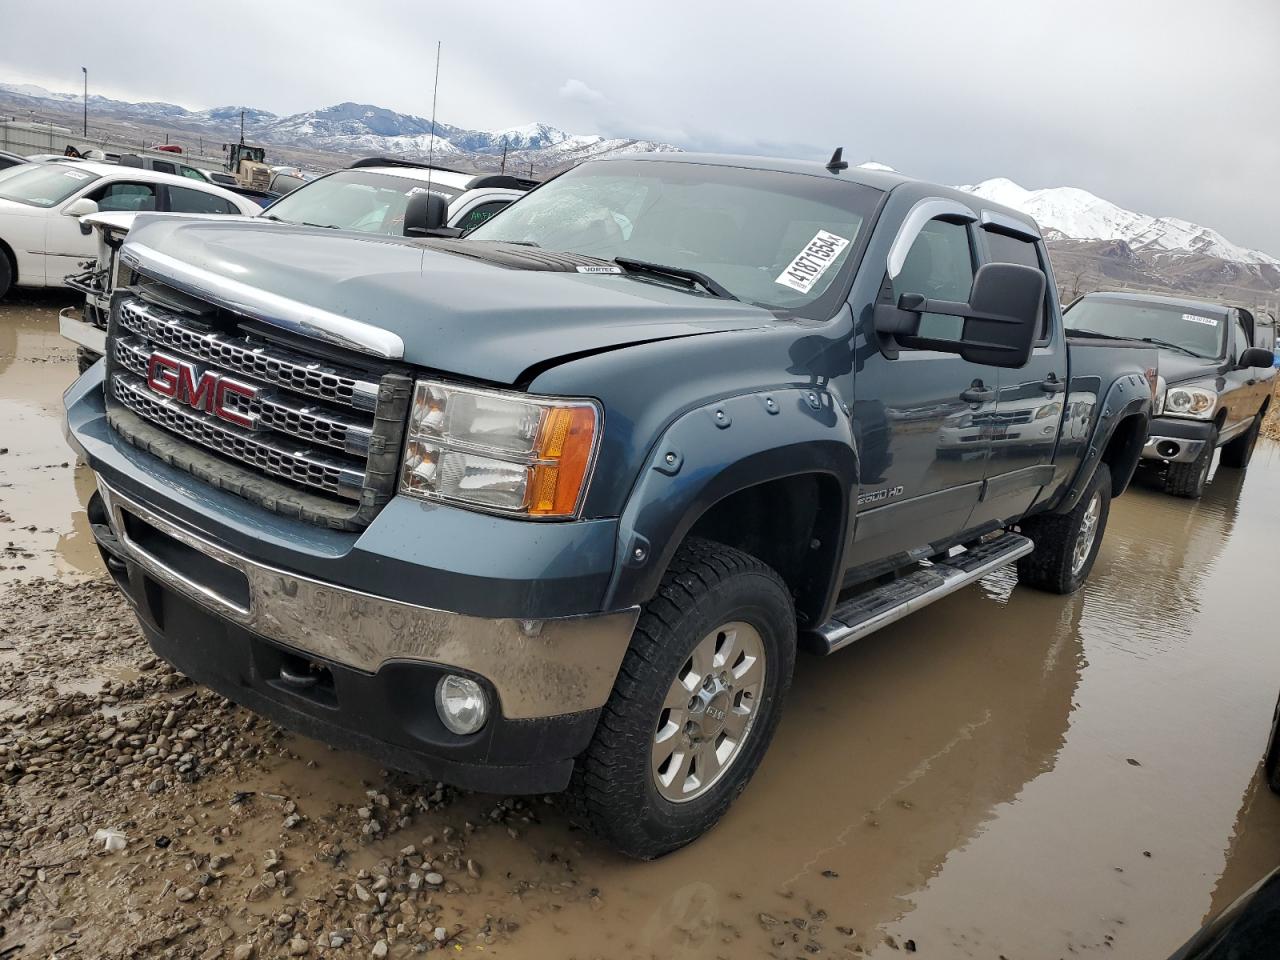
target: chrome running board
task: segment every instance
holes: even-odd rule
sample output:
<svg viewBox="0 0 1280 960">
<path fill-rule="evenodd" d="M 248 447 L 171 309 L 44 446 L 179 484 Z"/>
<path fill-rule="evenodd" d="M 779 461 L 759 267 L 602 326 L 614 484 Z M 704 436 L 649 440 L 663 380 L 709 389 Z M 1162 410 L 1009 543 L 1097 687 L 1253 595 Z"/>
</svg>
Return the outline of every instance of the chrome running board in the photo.
<svg viewBox="0 0 1280 960">
<path fill-rule="evenodd" d="M 837 605 L 830 620 L 809 634 L 810 646 L 818 654 L 827 655 L 950 594 L 990 573 L 1032 552 L 1035 543 L 1023 536 L 1007 532 L 991 540 L 970 545 L 952 556 L 923 565 L 917 570 L 880 587 L 869 590 Z"/>
</svg>

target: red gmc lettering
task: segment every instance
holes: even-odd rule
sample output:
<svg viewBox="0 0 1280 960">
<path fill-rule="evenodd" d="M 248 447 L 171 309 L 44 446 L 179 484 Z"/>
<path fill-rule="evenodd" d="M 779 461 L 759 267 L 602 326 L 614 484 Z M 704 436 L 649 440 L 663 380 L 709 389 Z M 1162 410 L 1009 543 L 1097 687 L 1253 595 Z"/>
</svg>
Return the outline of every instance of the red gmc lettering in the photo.
<svg viewBox="0 0 1280 960">
<path fill-rule="evenodd" d="M 147 383 L 152 390 L 164 396 L 173 397 L 177 396 L 178 372 L 181 366 L 180 361 L 162 354 L 157 353 L 150 356 L 147 363 Z"/>
<path fill-rule="evenodd" d="M 223 379 L 218 382 L 214 398 L 213 413 L 220 418 L 229 422 L 248 429 L 255 429 L 256 416 L 243 413 L 233 408 L 226 406 L 226 399 L 228 394 L 239 396 L 249 400 L 257 395 L 257 388 L 231 380 Z"/>
<path fill-rule="evenodd" d="M 147 384 L 153 391 L 163 396 L 175 399 L 196 409 L 210 413 L 230 423 L 250 430 L 256 427 L 257 417 L 228 405 L 228 398 L 234 396 L 250 400 L 258 395 L 258 387 L 223 377 L 214 371 L 199 372 L 195 366 L 162 353 L 154 353 L 147 359 Z"/>
</svg>

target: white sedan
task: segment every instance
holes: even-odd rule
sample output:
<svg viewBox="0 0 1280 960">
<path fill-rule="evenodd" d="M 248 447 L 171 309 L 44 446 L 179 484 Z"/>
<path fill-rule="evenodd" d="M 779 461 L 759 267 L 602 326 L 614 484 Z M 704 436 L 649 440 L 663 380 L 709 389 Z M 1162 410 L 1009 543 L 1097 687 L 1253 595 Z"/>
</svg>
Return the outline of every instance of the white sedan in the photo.
<svg viewBox="0 0 1280 960">
<path fill-rule="evenodd" d="M 98 212 L 165 212 L 252 216 L 262 210 L 255 202 L 212 184 L 179 176 L 97 162 L 50 162 L 12 167 L 0 180 L 0 298 L 13 286 L 46 287 L 62 285 L 64 278 L 96 255 L 96 239 L 82 230 L 79 217 Z"/>
</svg>

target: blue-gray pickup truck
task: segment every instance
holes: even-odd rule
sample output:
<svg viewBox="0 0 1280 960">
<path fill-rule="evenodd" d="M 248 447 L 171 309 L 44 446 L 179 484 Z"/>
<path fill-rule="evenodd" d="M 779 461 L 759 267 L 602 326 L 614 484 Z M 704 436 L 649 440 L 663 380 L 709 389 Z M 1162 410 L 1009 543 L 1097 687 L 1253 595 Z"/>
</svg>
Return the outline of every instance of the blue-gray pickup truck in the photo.
<svg viewBox="0 0 1280 960">
<path fill-rule="evenodd" d="M 1141 343 L 1067 339 L 1044 244 L 1032 219 L 962 192 L 845 164 L 661 154 L 589 162 L 541 186 L 463 238 L 374 236 L 318 227 L 139 217 L 122 250 L 104 357 L 67 391 L 67 434 L 98 478 L 89 516 L 107 568 L 131 602 L 154 650 L 188 676 L 286 726 L 433 779 L 506 794 L 567 790 L 573 815 L 625 853 L 646 859 L 667 853 L 706 832 L 747 784 L 775 732 L 798 648 L 826 655 L 1008 563 L 1028 586 L 1066 594 L 1085 581 L 1099 548 L 1111 498 L 1126 490 L 1145 444 L 1158 374 L 1156 349 Z"/>
</svg>

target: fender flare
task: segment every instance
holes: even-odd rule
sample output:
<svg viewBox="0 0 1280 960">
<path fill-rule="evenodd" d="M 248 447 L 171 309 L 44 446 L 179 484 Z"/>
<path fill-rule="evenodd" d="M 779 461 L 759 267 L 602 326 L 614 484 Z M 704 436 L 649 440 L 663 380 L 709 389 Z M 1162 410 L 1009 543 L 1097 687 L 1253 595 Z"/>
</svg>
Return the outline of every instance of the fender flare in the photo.
<svg viewBox="0 0 1280 960">
<path fill-rule="evenodd" d="M 721 400 L 690 410 L 668 425 L 650 451 L 620 517 L 614 568 L 605 599 L 605 609 L 644 603 L 654 595 L 677 549 L 698 519 L 723 498 L 760 484 L 796 475 L 819 474 L 832 477 L 841 486 L 839 533 L 827 546 L 832 552 L 828 603 L 838 578 L 838 568 L 852 516 L 851 499 L 857 489 L 858 459 L 849 416 L 837 398 L 821 387 L 762 391 Z"/>
<path fill-rule="evenodd" d="M 1140 415 L 1149 426 L 1152 413 L 1151 384 L 1140 374 L 1126 374 L 1112 384 L 1100 406 L 1100 413 L 1092 433 L 1090 444 L 1080 465 L 1059 502 L 1055 506 L 1052 512 L 1061 514 L 1070 512 L 1083 496 L 1116 431 L 1117 426 L 1130 416 Z M 1143 440 L 1147 436 L 1144 429 Z"/>
</svg>

